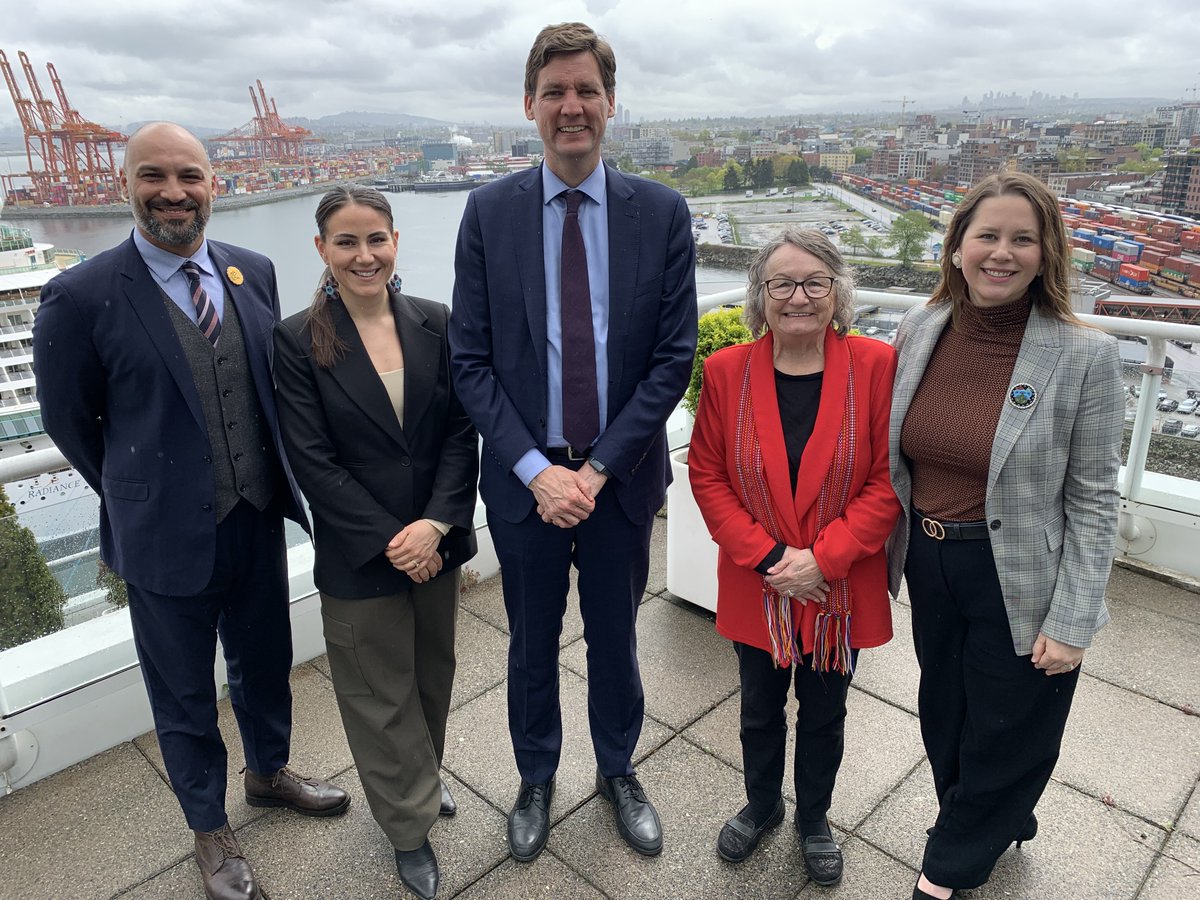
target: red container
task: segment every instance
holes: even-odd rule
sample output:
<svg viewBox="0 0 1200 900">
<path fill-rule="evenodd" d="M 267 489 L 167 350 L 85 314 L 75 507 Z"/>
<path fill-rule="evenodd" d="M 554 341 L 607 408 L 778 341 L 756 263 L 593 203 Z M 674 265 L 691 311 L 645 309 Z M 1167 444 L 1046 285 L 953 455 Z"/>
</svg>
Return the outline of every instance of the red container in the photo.
<svg viewBox="0 0 1200 900">
<path fill-rule="evenodd" d="M 1180 238 L 1182 248 L 1193 251 L 1200 250 L 1200 231 L 1183 231 Z"/>
<path fill-rule="evenodd" d="M 1147 269 L 1142 266 L 1125 263 L 1120 266 L 1117 274 L 1125 276 L 1139 282 L 1147 281 L 1149 273 Z"/>
</svg>

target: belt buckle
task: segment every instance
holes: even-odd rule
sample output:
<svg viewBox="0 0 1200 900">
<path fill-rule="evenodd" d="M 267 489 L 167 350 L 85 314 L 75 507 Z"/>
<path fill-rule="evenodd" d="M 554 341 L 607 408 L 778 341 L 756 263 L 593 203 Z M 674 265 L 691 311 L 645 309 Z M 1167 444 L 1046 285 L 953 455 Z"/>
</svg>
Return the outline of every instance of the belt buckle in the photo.
<svg viewBox="0 0 1200 900">
<path fill-rule="evenodd" d="M 568 460 L 573 462 L 578 461 L 586 461 L 590 448 L 581 452 L 577 452 L 572 446 L 568 445 L 566 449 Z"/>
<path fill-rule="evenodd" d="M 923 517 L 921 521 L 921 526 L 923 531 L 927 536 L 936 540 L 941 541 L 945 539 L 946 534 L 944 526 L 939 522 L 928 517 Z"/>
</svg>

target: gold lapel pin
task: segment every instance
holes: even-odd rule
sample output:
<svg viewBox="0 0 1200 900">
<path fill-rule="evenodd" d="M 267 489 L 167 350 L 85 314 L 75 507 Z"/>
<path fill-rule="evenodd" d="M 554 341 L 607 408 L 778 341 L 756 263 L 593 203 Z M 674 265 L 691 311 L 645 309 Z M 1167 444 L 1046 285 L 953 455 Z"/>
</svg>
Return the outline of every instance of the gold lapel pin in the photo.
<svg viewBox="0 0 1200 900">
<path fill-rule="evenodd" d="M 241 271 L 236 266 L 229 266 L 226 270 L 227 277 L 232 284 L 237 285 L 241 285 L 244 281 L 244 277 Z"/>
</svg>

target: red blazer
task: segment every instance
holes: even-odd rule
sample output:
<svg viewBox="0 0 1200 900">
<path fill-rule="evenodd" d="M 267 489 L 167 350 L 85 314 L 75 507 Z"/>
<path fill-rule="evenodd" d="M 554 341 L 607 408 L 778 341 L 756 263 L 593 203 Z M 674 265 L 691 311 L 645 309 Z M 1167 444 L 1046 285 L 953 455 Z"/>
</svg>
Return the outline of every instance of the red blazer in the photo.
<svg viewBox="0 0 1200 900">
<path fill-rule="evenodd" d="M 747 511 L 736 489 L 734 442 L 742 376 L 747 355 L 753 351 L 751 382 L 768 488 L 785 544 L 811 548 L 825 578 L 848 577 L 851 597 L 851 647 L 860 648 L 884 645 L 892 636 L 884 543 L 897 521 L 901 507 L 891 486 L 888 459 L 888 428 L 896 354 L 889 345 L 871 338 L 838 336 L 830 328 L 825 339 L 825 368 L 817 420 L 801 459 L 796 494 L 792 496 L 789 469 L 774 380 L 773 339 L 770 333 L 752 344 L 724 348 L 705 362 L 704 380 L 688 458 L 690 482 L 705 522 L 719 547 L 717 629 L 724 637 L 770 651 L 762 609 L 762 577 L 753 570 L 777 543 Z M 854 359 L 860 421 L 850 501 L 844 515 L 817 533 L 817 498 L 833 454 L 844 404 L 851 355 Z M 812 652 L 817 604 L 792 604 L 805 654 Z"/>
</svg>

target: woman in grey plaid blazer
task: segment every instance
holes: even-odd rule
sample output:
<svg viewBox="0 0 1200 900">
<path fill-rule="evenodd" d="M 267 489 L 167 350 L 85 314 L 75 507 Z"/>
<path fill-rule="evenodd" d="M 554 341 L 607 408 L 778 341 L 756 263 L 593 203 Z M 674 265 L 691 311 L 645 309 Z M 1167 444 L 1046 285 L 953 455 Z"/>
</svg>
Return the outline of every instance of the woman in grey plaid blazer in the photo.
<svg viewBox="0 0 1200 900">
<path fill-rule="evenodd" d="M 929 304 L 909 311 L 897 332 L 898 365 L 890 427 L 891 475 L 904 512 L 889 543 L 890 590 L 896 594 L 903 574 L 908 584 L 916 649 L 921 669 L 919 704 L 922 732 L 940 803 L 913 898 L 944 898 L 986 882 L 1000 853 L 1012 842 L 1032 839 L 1038 828 L 1033 812 L 1055 766 L 1084 651 L 1109 617 L 1103 599 L 1114 548 L 1118 508 L 1117 474 L 1125 401 L 1116 340 L 1077 321 L 1069 306 L 1069 246 L 1056 199 L 1040 181 L 1022 174 L 1007 173 L 986 178 L 967 195 L 947 230 L 941 282 Z"/>
</svg>

